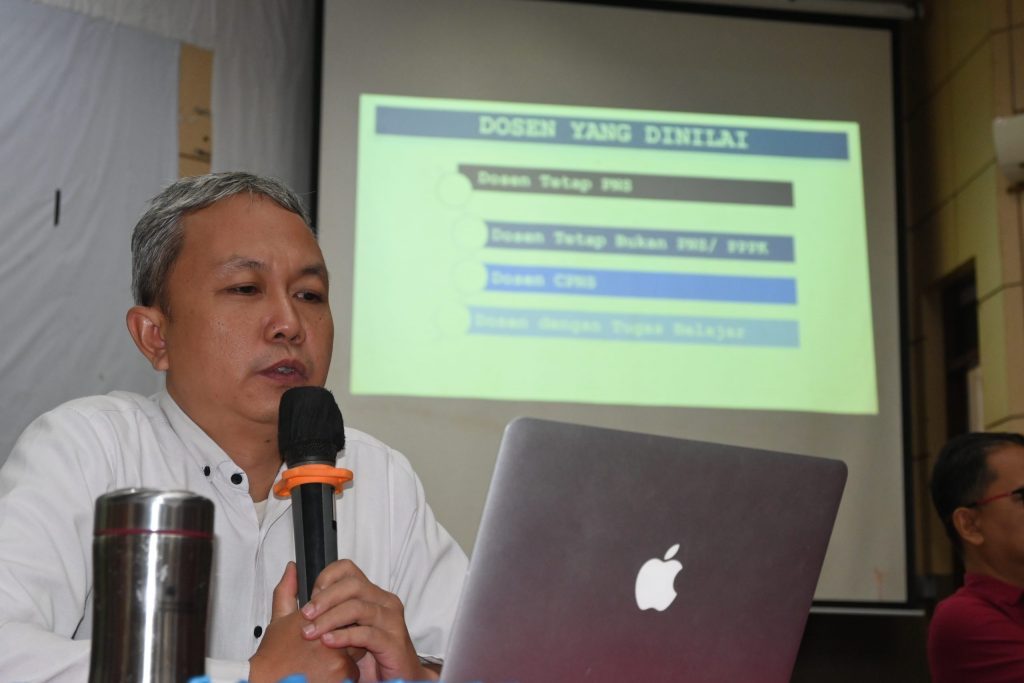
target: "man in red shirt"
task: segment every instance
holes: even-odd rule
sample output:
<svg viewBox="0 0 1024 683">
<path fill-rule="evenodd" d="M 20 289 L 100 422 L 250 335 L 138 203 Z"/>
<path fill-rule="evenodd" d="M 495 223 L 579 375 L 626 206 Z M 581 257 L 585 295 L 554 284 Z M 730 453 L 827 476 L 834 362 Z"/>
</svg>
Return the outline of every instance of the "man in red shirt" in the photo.
<svg viewBox="0 0 1024 683">
<path fill-rule="evenodd" d="M 936 607 L 929 630 L 928 657 L 933 683 L 1019 683 L 1024 681 L 1024 436 L 1012 433 L 972 433 L 953 438 L 941 451 L 934 467 L 931 485 L 933 502 L 955 547 L 963 559 L 966 572 L 964 586 Z"/>
</svg>

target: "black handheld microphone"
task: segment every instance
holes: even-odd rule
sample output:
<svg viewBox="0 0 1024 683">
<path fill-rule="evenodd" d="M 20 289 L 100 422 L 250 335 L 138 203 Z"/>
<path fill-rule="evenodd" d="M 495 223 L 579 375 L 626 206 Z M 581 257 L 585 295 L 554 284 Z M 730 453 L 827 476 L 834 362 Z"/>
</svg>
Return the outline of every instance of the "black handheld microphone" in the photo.
<svg viewBox="0 0 1024 683">
<path fill-rule="evenodd" d="M 278 440 L 279 450 L 288 468 L 275 490 L 278 495 L 291 495 L 300 605 L 308 603 L 313 584 L 320 573 L 328 564 L 338 559 L 334 495 L 344 481 L 351 479 L 350 471 L 335 469 L 337 453 L 344 448 L 345 439 L 343 418 L 332 394 L 321 387 L 294 387 L 284 393 L 280 401 Z"/>
</svg>

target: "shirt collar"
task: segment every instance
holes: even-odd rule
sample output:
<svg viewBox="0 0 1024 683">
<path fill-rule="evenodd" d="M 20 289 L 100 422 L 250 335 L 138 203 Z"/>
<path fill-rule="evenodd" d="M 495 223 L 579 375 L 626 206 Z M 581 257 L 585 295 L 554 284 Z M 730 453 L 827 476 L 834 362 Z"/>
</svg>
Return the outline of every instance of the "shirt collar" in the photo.
<svg viewBox="0 0 1024 683">
<path fill-rule="evenodd" d="M 965 587 L 975 592 L 982 594 L 994 602 L 1009 605 L 1019 605 L 1024 597 L 1024 589 L 1004 582 L 996 578 L 987 575 L 968 572 L 965 576 Z"/>
<path fill-rule="evenodd" d="M 203 464 L 216 466 L 226 461 L 233 462 L 226 452 L 182 410 L 165 389 L 151 398 L 156 401 L 167 418 L 173 430 L 186 445 L 191 446 L 190 451 L 200 455 Z"/>
<path fill-rule="evenodd" d="M 240 469 L 227 453 L 198 425 L 183 411 L 165 389 L 149 398 L 157 402 L 173 430 L 189 448 L 185 450 L 202 466 L 208 465 L 224 472 L 226 477 Z M 282 461 L 274 481 L 279 480 L 286 466 Z"/>
</svg>

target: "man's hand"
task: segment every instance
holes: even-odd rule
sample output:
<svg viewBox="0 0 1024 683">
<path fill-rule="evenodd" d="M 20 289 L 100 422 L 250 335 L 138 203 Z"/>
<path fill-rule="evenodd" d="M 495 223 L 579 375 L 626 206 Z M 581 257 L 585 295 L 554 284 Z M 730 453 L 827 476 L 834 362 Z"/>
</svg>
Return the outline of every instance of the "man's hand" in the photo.
<svg viewBox="0 0 1024 683">
<path fill-rule="evenodd" d="M 310 622 L 304 630 L 305 637 L 313 642 L 317 639 L 330 648 L 364 648 L 368 653 L 357 662 L 363 683 L 395 679 L 418 680 L 437 680 L 437 673 L 421 664 L 409 635 L 404 616 L 404 607 L 399 599 L 370 582 L 358 567 L 349 560 L 339 560 L 328 565 L 318 577 L 312 589 L 310 602 L 302 608 L 302 613 Z"/>
<path fill-rule="evenodd" d="M 275 683 L 292 674 L 301 673 L 306 676 L 308 683 L 338 683 L 345 680 L 360 681 L 359 672 L 355 663 L 345 650 L 327 647 L 320 641 L 303 638 L 303 628 L 309 624 L 296 607 L 297 573 L 294 563 L 290 562 L 273 594 L 272 617 L 257 652 L 250 658 L 250 683 Z"/>
</svg>

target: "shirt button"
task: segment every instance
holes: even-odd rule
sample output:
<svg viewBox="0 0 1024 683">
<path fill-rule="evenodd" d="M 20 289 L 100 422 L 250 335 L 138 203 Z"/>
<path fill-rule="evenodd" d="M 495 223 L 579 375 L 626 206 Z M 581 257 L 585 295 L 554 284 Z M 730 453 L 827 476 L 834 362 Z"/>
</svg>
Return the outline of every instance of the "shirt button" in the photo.
<svg viewBox="0 0 1024 683">
<path fill-rule="evenodd" d="M 211 473 L 211 469 L 208 465 L 203 468 L 203 472 L 205 476 L 209 477 Z"/>
<path fill-rule="evenodd" d="M 253 632 L 256 638 L 260 638 L 263 632 L 262 626 L 256 625 Z"/>
<path fill-rule="evenodd" d="M 242 483 L 243 477 L 241 473 L 235 473 L 230 476 L 230 481 L 234 484 L 238 485 Z"/>
</svg>

